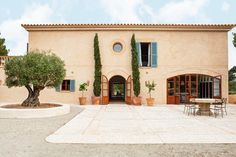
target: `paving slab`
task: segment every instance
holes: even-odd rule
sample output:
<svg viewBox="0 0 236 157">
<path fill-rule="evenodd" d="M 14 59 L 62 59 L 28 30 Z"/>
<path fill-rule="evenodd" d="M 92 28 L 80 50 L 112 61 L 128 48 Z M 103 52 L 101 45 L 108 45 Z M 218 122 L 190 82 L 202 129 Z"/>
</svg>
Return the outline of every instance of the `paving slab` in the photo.
<svg viewBox="0 0 236 157">
<path fill-rule="evenodd" d="M 53 143 L 70 143 L 93 144 L 157 144 L 180 143 L 236 143 L 236 105 L 228 105 L 228 115 L 223 118 L 219 117 L 199 116 L 187 115 L 183 113 L 183 106 L 171 105 L 172 106 L 164 105 L 158 105 L 153 107 L 145 106 L 135 106 L 120 104 L 109 104 L 111 105 L 97 106 L 90 105 L 84 106 L 84 110 L 70 121 L 55 132 L 46 138 L 47 141 Z"/>
</svg>

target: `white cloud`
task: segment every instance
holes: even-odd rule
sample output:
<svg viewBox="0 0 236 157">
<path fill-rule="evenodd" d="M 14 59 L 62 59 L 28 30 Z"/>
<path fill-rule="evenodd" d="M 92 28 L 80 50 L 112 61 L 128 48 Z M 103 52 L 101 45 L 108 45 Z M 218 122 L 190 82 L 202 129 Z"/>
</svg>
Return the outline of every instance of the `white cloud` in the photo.
<svg viewBox="0 0 236 157">
<path fill-rule="evenodd" d="M 150 9 L 144 2 L 143 0 L 105 0 L 101 0 L 101 4 L 105 12 L 111 17 L 112 21 L 112 22 L 129 23 L 142 23 L 142 15 L 145 14 L 151 14 L 149 11 Z"/>
<path fill-rule="evenodd" d="M 26 30 L 22 27 L 21 28 L 21 24 L 28 23 L 32 23 L 30 24 L 37 23 L 50 23 L 51 21 L 51 17 L 53 12 L 51 8 L 47 5 L 32 5 L 31 7 L 26 9 L 22 15 L 17 19 L 11 19 L 4 21 L 0 24 L 0 31 L 2 35 L 6 40 L 7 48 L 11 50 L 10 51 L 9 55 L 17 55 L 24 54 L 26 51 L 26 45 L 28 38 Z"/>
<path fill-rule="evenodd" d="M 188 20 L 193 19 L 197 19 L 202 22 L 204 21 L 208 21 L 208 19 L 204 14 L 202 11 L 204 6 L 207 4 L 208 0 L 183 0 L 181 1 L 173 1 L 169 3 L 168 3 L 162 7 L 160 9 L 156 17 L 156 19 L 158 22 L 165 23 L 183 23 Z"/>
<path fill-rule="evenodd" d="M 230 4 L 225 1 L 224 1 L 222 5 L 221 10 L 224 12 L 228 12 L 230 8 Z"/>
</svg>

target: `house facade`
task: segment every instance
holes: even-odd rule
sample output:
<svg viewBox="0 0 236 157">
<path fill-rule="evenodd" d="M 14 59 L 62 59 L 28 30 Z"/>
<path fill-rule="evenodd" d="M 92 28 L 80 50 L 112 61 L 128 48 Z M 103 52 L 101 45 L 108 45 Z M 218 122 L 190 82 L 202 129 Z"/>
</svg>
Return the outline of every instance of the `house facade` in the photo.
<svg viewBox="0 0 236 157">
<path fill-rule="evenodd" d="M 121 102 L 127 102 L 133 97 L 132 84 L 131 55 L 131 36 L 135 34 L 137 48 L 139 56 L 139 64 L 142 102 L 145 105 L 145 98 L 148 97 L 145 81 L 153 81 L 157 84 L 156 89 L 152 94 L 157 104 L 180 104 L 185 102 L 192 98 L 215 98 L 228 97 L 228 48 L 227 33 L 236 25 L 230 24 L 215 25 L 201 24 L 100 24 L 49 24 L 44 25 L 38 24 L 34 25 L 26 24 L 22 26 L 29 32 L 28 41 L 28 49 L 31 50 L 37 49 L 50 50 L 60 57 L 65 62 L 66 68 L 66 77 L 61 86 L 55 89 L 47 89 L 43 91 L 40 96 L 40 101 L 60 102 L 76 104 L 81 93 L 78 92 L 79 84 L 89 81 L 90 85 L 86 94 L 89 99 L 93 94 L 94 62 L 93 51 L 93 42 L 95 34 L 98 34 L 101 57 L 102 69 L 102 93 L 101 97 L 104 103 Z M 0 79 L 2 83 L 0 86 L 0 100 L 4 102 L 13 102 L 25 100 L 28 92 L 23 88 L 14 88 L 8 89 L 4 84 L 4 73 L 3 68 L 0 68 Z"/>
</svg>

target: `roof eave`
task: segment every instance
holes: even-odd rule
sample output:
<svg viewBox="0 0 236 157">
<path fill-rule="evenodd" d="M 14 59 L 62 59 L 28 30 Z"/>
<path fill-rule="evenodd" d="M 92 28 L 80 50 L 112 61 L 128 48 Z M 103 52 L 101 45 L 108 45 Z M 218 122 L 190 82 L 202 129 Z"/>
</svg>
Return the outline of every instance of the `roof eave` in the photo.
<svg viewBox="0 0 236 157">
<path fill-rule="evenodd" d="M 28 31 L 222 31 L 226 32 L 229 31 L 236 26 L 236 24 L 22 24 L 22 28 L 23 27 Z"/>
</svg>

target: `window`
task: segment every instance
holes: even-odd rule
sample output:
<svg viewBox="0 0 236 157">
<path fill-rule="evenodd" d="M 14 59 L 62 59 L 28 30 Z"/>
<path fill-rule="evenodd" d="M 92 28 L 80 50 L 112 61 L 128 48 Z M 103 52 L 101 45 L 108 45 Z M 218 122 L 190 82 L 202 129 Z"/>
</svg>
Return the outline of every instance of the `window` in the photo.
<svg viewBox="0 0 236 157">
<path fill-rule="evenodd" d="M 139 65 L 142 67 L 157 67 L 157 43 L 155 42 L 142 42 L 140 43 L 136 43 L 138 54 L 139 60 L 138 58 L 139 62 Z"/>
<path fill-rule="evenodd" d="M 70 80 L 63 80 L 61 87 L 61 90 L 64 91 L 70 91 Z"/>
<path fill-rule="evenodd" d="M 214 97 L 220 97 L 220 79 L 216 78 L 214 78 Z"/>
<path fill-rule="evenodd" d="M 60 86 L 56 87 L 56 91 L 58 92 L 63 91 L 67 91 L 74 92 L 75 90 L 75 80 L 63 80 L 62 84 Z"/>
<path fill-rule="evenodd" d="M 118 42 L 113 45 L 113 50 L 118 53 L 122 51 L 123 47 L 121 43 Z"/>
<path fill-rule="evenodd" d="M 144 67 L 148 67 L 152 64 L 150 64 L 151 60 L 151 52 L 150 47 L 151 47 L 150 45 L 152 44 L 148 43 L 140 43 L 141 47 L 141 59 L 140 57 L 143 68 Z"/>
</svg>

